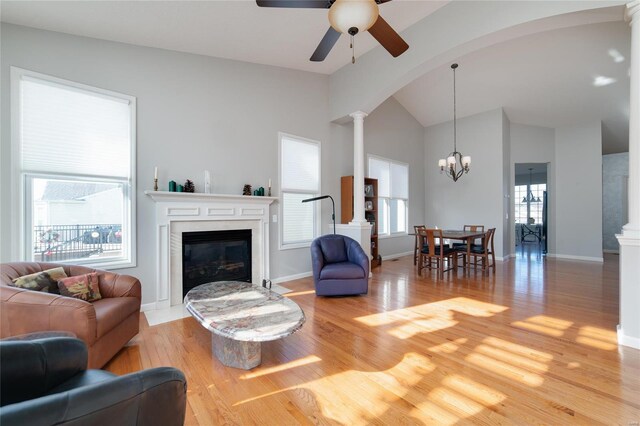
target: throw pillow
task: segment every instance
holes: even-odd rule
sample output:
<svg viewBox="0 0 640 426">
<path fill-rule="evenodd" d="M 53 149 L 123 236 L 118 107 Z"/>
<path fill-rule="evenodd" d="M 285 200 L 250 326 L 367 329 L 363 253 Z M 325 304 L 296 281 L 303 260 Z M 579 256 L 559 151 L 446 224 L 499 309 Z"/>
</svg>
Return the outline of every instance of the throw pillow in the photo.
<svg viewBox="0 0 640 426">
<path fill-rule="evenodd" d="M 41 291 L 55 294 L 59 294 L 58 285 L 58 280 L 68 277 L 67 276 L 62 267 L 58 267 L 20 277 L 13 280 L 11 285 L 20 288 L 36 291 Z"/>
<path fill-rule="evenodd" d="M 97 273 L 92 273 L 64 278 L 58 281 L 58 285 L 61 295 L 76 298 L 90 302 L 96 301 L 102 299 L 99 289 L 99 282 Z"/>
</svg>

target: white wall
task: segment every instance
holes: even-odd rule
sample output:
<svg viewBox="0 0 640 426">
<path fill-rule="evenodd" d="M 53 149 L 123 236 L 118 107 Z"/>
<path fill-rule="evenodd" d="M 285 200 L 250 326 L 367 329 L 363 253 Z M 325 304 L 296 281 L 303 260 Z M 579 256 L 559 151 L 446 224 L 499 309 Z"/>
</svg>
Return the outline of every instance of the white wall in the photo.
<svg viewBox="0 0 640 426">
<path fill-rule="evenodd" d="M 471 171 L 456 182 L 441 174 L 437 165 L 438 159 L 445 158 L 453 149 L 453 133 L 452 122 L 447 122 L 425 128 L 425 221 L 427 226 L 437 226 L 441 228 L 460 229 L 466 224 L 483 224 L 487 228 L 496 227 L 496 233 L 494 239 L 496 256 L 502 258 L 505 252 L 504 243 L 504 194 L 507 189 L 503 187 L 505 179 L 503 172 L 503 124 L 504 116 L 501 108 L 457 120 L 458 150 L 464 154 L 472 157 Z"/>
<path fill-rule="evenodd" d="M 560 128 L 555 129 L 555 165 L 556 200 L 555 221 L 557 232 L 556 246 L 554 254 L 559 257 L 574 258 L 586 260 L 602 260 L 602 135 L 600 121 L 580 126 Z"/>
<path fill-rule="evenodd" d="M 368 177 L 367 169 L 368 165 L 367 155 L 374 155 L 409 164 L 409 201 L 408 224 L 409 230 L 413 233 L 413 224 L 424 224 L 424 192 L 422 184 L 424 180 L 424 166 L 423 162 L 424 150 L 424 128 L 395 98 L 391 97 L 374 110 L 364 121 L 365 173 Z M 384 262 L 385 256 L 395 255 L 409 252 L 413 252 L 414 237 L 406 235 L 397 237 L 379 237 L 379 250 Z"/>
<path fill-rule="evenodd" d="M 626 224 L 627 216 L 627 195 L 624 191 L 626 190 L 626 179 L 628 179 L 629 161 L 629 153 L 623 153 L 604 155 L 602 158 L 603 162 L 602 167 L 603 174 L 602 179 L 602 189 L 603 249 L 612 252 L 619 252 L 619 244 L 614 234 L 621 234 L 622 226 Z"/>
<path fill-rule="evenodd" d="M 510 130 L 511 162 L 510 166 L 513 183 L 515 179 L 515 163 L 546 163 L 550 164 L 546 178 L 548 202 L 547 247 L 549 253 L 555 253 L 556 230 L 555 217 L 555 134 L 554 129 L 550 128 L 511 123 Z M 510 229 L 515 229 L 514 212 L 514 189 L 511 187 L 510 225 Z M 513 250 L 515 246 L 515 232 L 511 237 L 510 249 Z"/>
<path fill-rule="evenodd" d="M 512 255 L 511 242 L 514 232 L 514 227 L 510 226 L 512 215 L 511 211 L 512 197 L 512 183 L 515 179 L 511 176 L 509 167 L 511 154 L 510 133 L 510 122 L 506 114 L 503 109 L 502 114 L 502 196 L 502 203 L 503 207 L 502 214 L 503 239 L 502 243 L 503 251 L 503 258 Z"/>
<path fill-rule="evenodd" d="M 244 183 L 265 187 L 269 177 L 273 180 L 273 193 L 278 194 L 278 157 L 277 132 L 282 131 L 322 141 L 322 192 L 339 195 L 339 177 L 352 171 L 352 144 L 345 145 L 342 138 L 332 139 L 346 131 L 328 121 L 328 77 L 317 74 L 79 37 L 6 24 L 1 25 L 1 104 L 2 112 L 1 147 L 2 261 L 17 260 L 10 238 L 12 207 L 10 188 L 17 183 L 10 180 L 10 131 L 9 66 L 15 66 L 137 97 L 137 239 L 138 267 L 120 271 L 138 276 L 143 284 L 143 304 L 155 301 L 155 257 L 148 254 L 155 253 L 154 204 L 142 191 L 152 188 L 153 168 L 159 166 L 159 187 L 164 189 L 171 178 L 180 183 L 189 177 L 195 181 L 197 191 L 203 191 L 203 170 L 211 170 L 213 192 L 240 194 Z M 278 251 L 278 223 L 270 226 L 271 279 L 311 271 L 309 249 Z M 330 220 L 330 203 L 323 203 L 323 226 L 326 231 Z M 274 204 L 270 214 L 278 214 L 278 205 Z"/>
</svg>

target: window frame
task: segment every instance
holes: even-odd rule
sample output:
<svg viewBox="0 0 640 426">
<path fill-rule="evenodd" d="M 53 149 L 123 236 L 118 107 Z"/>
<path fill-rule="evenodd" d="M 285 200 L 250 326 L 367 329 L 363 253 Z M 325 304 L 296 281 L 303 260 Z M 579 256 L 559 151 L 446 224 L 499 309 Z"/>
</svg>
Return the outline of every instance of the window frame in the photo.
<svg viewBox="0 0 640 426">
<path fill-rule="evenodd" d="M 122 250 L 127 254 L 117 258 L 106 258 L 102 261 L 96 258 L 55 261 L 62 264 L 74 264 L 108 270 L 137 267 L 137 260 L 136 171 L 137 121 L 137 101 L 136 97 L 64 79 L 17 67 L 10 66 L 11 118 L 11 200 L 15 200 L 12 210 L 12 234 L 11 257 L 23 260 L 32 259 L 32 231 L 31 227 L 33 217 L 31 193 L 31 181 L 35 178 L 70 180 L 77 180 L 124 184 L 123 197 L 124 208 L 123 215 L 123 228 L 130 229 L 129 247 Z M 130 161 L 129 180 L 119 177 L 44 172 L 22 169 L 21 110 L 21 83 L 23 76 L 46 81 L 56 85 L 93 93 L 111 98 L 116 98 L 127 102 L 129 106 L 130 142 L 129 151 Z"/>
<path fill-rule="evenodd" d="M 543 225 L 543 207 L 542 202 L 543 194 L 547 189 L 547 184 L 545 183 L 532 184 L 526 183 L 527 184 L 514 185 L 514 223 L 517 225 L 529 225 L 528 220 L 531 216 L 535 218 L 535 224 Z M 530 202 L 522 203 L 521 199 L 528 196 L 529 192 L 533 193 L 535 197 L 540 197 L 541 201 L 540 203 L 532 203 Z M 517 205 L 526 206 L 526 216 L 524 222 L 520 221 L 520 217 L 517 213 L 518 209 L 516 207 Z M 524 193 L 520 190 L 517 188 L 524 188 Z M 535 215 L 533 214 L 534 206 L 536 211 Z"/>
<path fill-rule="evenodd" d="M 321 223 L 320 219 L 321 213 L 321 201 L 313 202 L 313 237 L 309 241 L 291 242 L 289 243 L 284 241 L 284 226 L 285 221 L 284 214 L 284 193 L 299 194 L 309 194 L 313 197 L 320 196 L 322 184 L 322 171 L 321 167 L 322 151 L 322 145 L 320 141 L 315 140 L 283 132 L 278 132 L 278 169 L 279 191 L 279 218 L 280 216 L 278 235 L 279 250 L 286 250 L 310 247 L 312 241 L 320 235 L 321 231 Z M 305 143 L 317 146 L 318 152 L 318 183 L 317 192 L 313 194 L 306 190 L 283 187 L 282 182 L 283 170 L 282 166 L 283 142 L 284 137 L 298 142 Z"/>
<path fill-rule="evenodd" d="M 407 169 L 407 198 L 393 197 L 383 197 L 378 194 L 376 194 L 378 198 L 378 210 L 380 205 L 380 200 L 387 200 L 385 204 L 385 217 L 388 222 L 387 225 L 388 232 L 384 233 L 380 232 L 380 224 L 378 224 L 378 238 L 383 239 L 397 237 L 407 236 L 409 231 L 408 219 L 409 213 L 409 185 L 410 181 L 409 177 L 410 173 L 410 168 L 408 163 L 387 158 L 372 154 L 367 154 L 367 176 L 371 177 L 370 174 L 370 160 L 373 159 L 389 163 L 389 167 L 393 164 L 406 167 Z M 398 232 L 391 232 L 391 200 L 403 200 L 405 203 L 405 230 Z M 390 193 L 393 184 L 392 181 L 391 173 L 389 173 L 389 189 Z M 378 211 L 378 221 L 380 221 L 380 211 Z"/>
</svg>

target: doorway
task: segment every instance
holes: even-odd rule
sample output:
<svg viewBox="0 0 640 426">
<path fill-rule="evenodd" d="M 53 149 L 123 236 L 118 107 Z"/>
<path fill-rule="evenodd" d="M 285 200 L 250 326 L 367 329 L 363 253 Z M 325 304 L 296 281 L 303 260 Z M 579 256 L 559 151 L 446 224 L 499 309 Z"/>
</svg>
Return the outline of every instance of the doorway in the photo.
<svg viewBox="0 0 640 426">
<path fill-rule="evenodd" d="M 548 231 L 548 208 L 547 185 L 548 180 L 547 163 L 515 163 L 514 196 L 514 213 L 516 256 L 536 259 L 540 259 L 547 253 Z"/>
</svg>

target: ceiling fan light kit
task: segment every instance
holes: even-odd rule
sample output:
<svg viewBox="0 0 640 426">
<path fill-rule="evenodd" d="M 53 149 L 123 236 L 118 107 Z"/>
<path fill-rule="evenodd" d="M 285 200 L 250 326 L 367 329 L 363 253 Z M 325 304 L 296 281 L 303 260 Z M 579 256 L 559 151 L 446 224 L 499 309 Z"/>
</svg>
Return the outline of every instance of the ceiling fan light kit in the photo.
<svg viewBox="0 0 640 426">
<path fill-rule="evenodd" d="M 310 58 L 311 61 L 320 62 L 325 59 L 343 32 L 351 36 L 351 48 L 354 49 L 353 37 L 357 34 L 367 31 L 394 57 L 399 56 L 410 47 L 400 36 L 379 14 L 379 5 L 392 0 L 256 0 L 258 7 L 302 8 L 318 8 L 329 9 L 328 19 L 331 26 Z M 355 58 L 353 54 L 351 63 L 355 63 Z"/>
<path fill-rule="evenodd" d="M 336 0 L 329 9 L 328 18 L 331 25 L 336 31 L 345 34 L 356 35 L 357 33 L 366 31 L 374 25 L 379 15 L 379 9 L 377 4 L 372 0 Z"/>
</svg>

